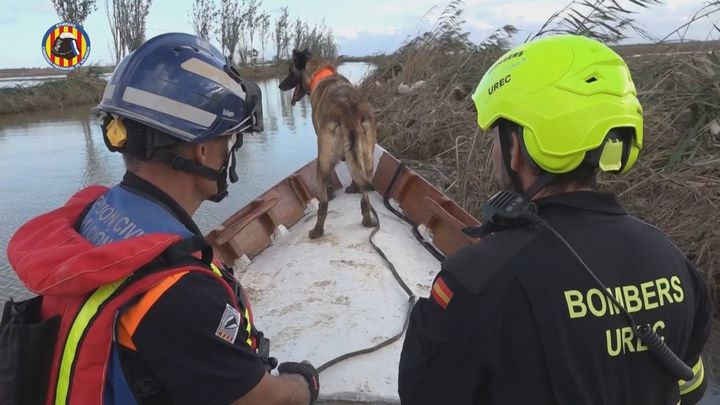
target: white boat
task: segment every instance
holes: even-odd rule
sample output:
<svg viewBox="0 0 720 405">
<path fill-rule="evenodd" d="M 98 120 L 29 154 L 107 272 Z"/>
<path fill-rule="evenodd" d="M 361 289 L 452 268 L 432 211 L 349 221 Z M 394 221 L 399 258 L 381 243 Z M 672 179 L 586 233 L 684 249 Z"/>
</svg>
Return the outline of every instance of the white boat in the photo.
<svg viewBox="0 0 720 405">
<path fill-rule="evenodd" d="M 271 355 L 281 361 L 308 360 L 318 367 L 344 354 L 377 345 L 388 344 L 373 352 L 349 358 L 320 371 L 321 401 L 345 401 L 367 403 L 400 403 L 397 391 L 397 367 L 402 346 L 402 332 L 412 300 L 393 275 L 389 265 L 371 245 L 369 238 L 373 230 L 361 226 L 360 197 L 356 194 L 345 194 L 341 188 L 351 183 L 345 164 L 338 164 L 333 182 L 337 196 L 330 201 L 324 236 L 314 240 L 309 239 L 308 232 L 314 226 L 317 208 L 314 190 L 316 167 L 314 161 L 289 176 L 233 215 L 207 236 L 224 263 L 234 263 L 237 276 L 248 293 L 253 308 L 256 326 L 271 340 Z M 477 225 L 478 221 L 417 174 L 403 166 L 385 150 L 377 146 L 375 153 L 375 192 L 371 193 L 371 202 L 379 217 L 380 227 L 373 240 L 385 254 L 414 295 L 427 296 L 433 280 L 439 269 L 439 258 L 475 241 L 461 232 L 463 227 Z M 394 335 L 399 340 L 387 342 Z"/>
</svg>

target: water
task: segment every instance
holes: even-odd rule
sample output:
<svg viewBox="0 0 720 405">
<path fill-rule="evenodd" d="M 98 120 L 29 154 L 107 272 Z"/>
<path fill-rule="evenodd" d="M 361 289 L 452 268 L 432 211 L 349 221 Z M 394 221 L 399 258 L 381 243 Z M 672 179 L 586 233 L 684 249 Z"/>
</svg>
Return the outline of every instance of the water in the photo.
<svg viewBox="0 0 720 405">
<path fill-rule="evenodd" d="M 59 75 L 43 76 L 22 76 L 14 77 L 0 78 L 0 88 L 24 87 L 28 87 L 40 84 L 47 81 L 54 80 L 62 79 L 66 77 L 66 74 L 57 74 Z M 107 81 L 112 73 L 104 73 L 99 76 Z"/>
<path fill-rule="evenodd" d="M 53 111 L 47 111 L 30 114 L 0 116 L 0 227 L 3 231 L 0 237 L 0 304 L 10 297 L 17 299 L 28 297 L 29 293 L 19 281 L 9 266 L 6 255 L 7 242 L 17 228 L 31 218 L 60 206 L 75 192 L 91 184 L 113 185 L 121 180 L 124 170 L 121 154 L 109 152 L 104 145 L 98 119 L 91 115 L 89 106 Z M 238 182 L 230 185 L 230 196 L 220 204 L 205 202 L 194 217 L 203 232 L 208 231 L 269 188 L 316 156 L 316 139 L 312 125 L 309 100 L 307 96 L 292 109 L 290 104 L 291 92 L 281 93 L 278 88 L 279 78 L 258 82 L 263 92 L 264 133 L 244 137 L 244 144 L 237 154 Z M 347 63 L 339 66 L 338 71 L 356 83 L 368 72 L 370 65 L 363 63 Z"/>
</svg>

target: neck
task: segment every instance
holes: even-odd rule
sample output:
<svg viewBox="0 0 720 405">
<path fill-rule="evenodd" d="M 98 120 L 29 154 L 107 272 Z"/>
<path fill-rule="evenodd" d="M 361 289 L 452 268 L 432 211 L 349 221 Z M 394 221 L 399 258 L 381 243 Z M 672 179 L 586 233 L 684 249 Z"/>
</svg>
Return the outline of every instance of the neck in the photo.
<svg viewBox="0 0 720 405">
<path fill-rule="evenodd" d="M 570 192 L 587 191 L 593 191 L 593 189 L 588 187 L 583 187 L 569 186 L 562 189 L 545 188 L 539 191 L 531 200 L 535 200 L 552 196 L 556 195 Z"/>
<path fill-rule="evenodd" d="M 194 182 L 191 175 L 168 168 L 163 165 L 150 164 L 130 171 L 137 176 L 150 183 L 165 193 L 177 203 L 188 215 L 192 217 L 205 199 L 199 197 L 194 189 Z"/>
<path fill-rule="evenodd" d="M 327 66 L 317 71 L 313 76 L 311 80 L 309 88 L 312 93 L 319 83 L 324 79 L 335 74 L 335 69 L 330 66 Z"/>
</svg>

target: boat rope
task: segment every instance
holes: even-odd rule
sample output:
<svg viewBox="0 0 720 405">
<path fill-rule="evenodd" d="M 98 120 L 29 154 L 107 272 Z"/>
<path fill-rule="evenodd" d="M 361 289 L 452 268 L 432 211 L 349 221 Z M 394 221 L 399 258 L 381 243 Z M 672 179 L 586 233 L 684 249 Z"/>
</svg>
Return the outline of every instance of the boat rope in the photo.
<svg viewBox="0 0 720 405">
<path fill-rule="evenodd" d="M 390 204 L 390 196 L 400 176 L 406 167 L 404 163 L 400 162 L 383 196 L 383 201 L 386 208 L 411 226 L 413 234 L 419 243 L 438 260 L 442 262 L 445 258 L 444 254 L 442 253 L 423 237 L 419 230 L 418 225 L 414 224 L 410 219 Z"/>
<path fill-rule="evenodd" d="M 411 311 L 417 299 L 415 295 L 399 274 L 393 263 L 388 258 L 380 247 L 378 247 L 374 240 L 375 235 L 380 231 L 380 219 L 375 209 L 371 204 L 370 209 L 376 220 L 376 225 L 369 237 L 369 241 L 372 247 L 385 262 L 387 266 L 392 273 L 396 281 L 408 296 L 408 304 L 402 329 L 398 333 L 379 343 L 373 346 L 343 354 L 319 366 L 317 369 L 319 373 L 343 361 L 353 357 L 374 352 L 399 340 L 405 333 L 409 325 Z"/>
</svg>

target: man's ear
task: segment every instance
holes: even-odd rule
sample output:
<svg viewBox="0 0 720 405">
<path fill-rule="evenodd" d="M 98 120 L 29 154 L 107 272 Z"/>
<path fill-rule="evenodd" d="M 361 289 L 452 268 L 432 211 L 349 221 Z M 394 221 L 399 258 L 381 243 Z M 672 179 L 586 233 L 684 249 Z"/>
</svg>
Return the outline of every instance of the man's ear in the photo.
<svg viewBox="0 0 720 405">
<path fill-rule="evenodd" d="M 209 154 L 209 148 L 206 142 L 204 142 L 197 144 L 191 144 L 191 155 L 194 161 L 199 164 L 204 164 L 207 162 Z"/>
</svg>

